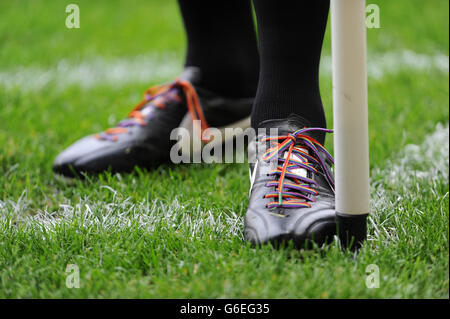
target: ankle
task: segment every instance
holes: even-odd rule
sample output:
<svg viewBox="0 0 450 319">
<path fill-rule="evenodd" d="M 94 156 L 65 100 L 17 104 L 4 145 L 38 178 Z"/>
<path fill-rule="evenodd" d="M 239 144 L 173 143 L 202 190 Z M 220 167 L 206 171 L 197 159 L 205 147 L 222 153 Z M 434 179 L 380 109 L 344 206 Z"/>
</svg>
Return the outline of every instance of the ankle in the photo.
<svg viewBox="0 0 450 319">
<path fill-rule="evenodd" d="M 258 83 L 258 69 L 249 67 L 245 68 L 239 68 L 228 66 L 217 68 L 219 67 L 212 68 L 214 67 L 200 67 L 200 76 L 196 82 L 195 85 L 204 89 L 215 93 L 219 95 L 231 98 L 251 98 L 255 97 Z"/>
</svg>

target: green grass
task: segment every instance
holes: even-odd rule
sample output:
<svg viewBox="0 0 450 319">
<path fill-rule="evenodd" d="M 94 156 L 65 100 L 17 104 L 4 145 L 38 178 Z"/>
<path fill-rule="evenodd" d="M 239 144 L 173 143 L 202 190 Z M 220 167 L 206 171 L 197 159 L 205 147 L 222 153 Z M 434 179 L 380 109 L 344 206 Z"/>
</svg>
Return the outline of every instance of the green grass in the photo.
<svg viewBox="0 0 450 319">
<path fill-rule="evenodd" d="M 386 298 L 448 298 L 449 276 L 449 243 L 448 164 L 440 176 L 395 181 L 373 173 L 374 201 L 380 188 L 385 189 L 383 207 L 375 206 L 373 220 L 378 229 L 369 224 L 369 238 L 357 258 L 340 250 L 337 244 L 307 252 L 292 249 L 252 248 L 242 238 L 242 221 L 248 202 L 248 172 L 245 164 L 163 166 L 153 172 L 139 171 L 125 175 L 104 175 L 70 184 L 54 179 L 50 165 L 58 152 L 78 138 L 110 126 L 114 119 L 121 119 L 136 102 L 145 88 L 157 82 L 150 77 L 147 83 L 125 83 L 118 88 L 105 84 L 85 88 L 75 85 L 59 88 L 53 82 L 36 91 L 24 87 L 8 88 L 0 85 L 0 242 L 0 298 L 50 297 L 112 298 L 155 297 Z M 181 67 L 185 40 L 175 1 L 78 1 L 81 11 L 81 30 L 65 29 L 65 4 L 57 1 L 0 1 L 0 44 L 0 72 L 18 72 L 23 68 L 51 68 L 63 59 L 74 65 L 83 61 L 95 59 L 133 58 L 144 53 L 174 54 Z M 390 169 L 391 162 L 405 155 L 400 151 L 408 144 L 421 144 L 435 129 L 437 123 L 448 123 L 449 72 L 430 70 L 404 70 L 369 80 L 371 169 Z M 368 45 L 370 53 L 408 50 L 429 55 L 448 54 L 448 1 L 388 1 L 375 1 L 381 8 L 381 29 L 368 30 Z M 81 272 L 81 289 L 68 289 L 65 284 L 67 264 L 77 264 Z M 380 289 L 369 289 L 365 287 L 366 267 L 374 263 L 380 268 Z M 331 126 L 331 78 L 321 75 L 321 89 L 328 120 Z M 434 165 L 432 158 L 408 168 L 426 172 Z M 327 30 L 323 53 L 329 56 L 329 30 Z M 56 222 L 53 230 L 47 230 L 42 224 Z M 330 137 L 326 146 L 333 149 Z"/>
</svg>

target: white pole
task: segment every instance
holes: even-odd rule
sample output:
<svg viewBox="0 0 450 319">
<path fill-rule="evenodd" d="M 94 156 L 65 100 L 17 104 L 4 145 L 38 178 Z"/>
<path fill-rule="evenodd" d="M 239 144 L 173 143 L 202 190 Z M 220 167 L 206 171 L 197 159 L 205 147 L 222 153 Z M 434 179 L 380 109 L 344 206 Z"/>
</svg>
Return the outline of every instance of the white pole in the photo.
<svg viewBox="0 0 450 319">
<path fill-rule="evenodd" d="M 344 232 L 347 242 L 351 236 L 359 243 L 366 237 L 366 217 L 369 212 L 369 159 L 368 136 L 368 110 L 367 87 L 366 52 L 365 0 L 331 0 L 331 12 L 333 88 L 334 137 L 336 210 L 341 241 L 342 241 Z"/>
</svg>

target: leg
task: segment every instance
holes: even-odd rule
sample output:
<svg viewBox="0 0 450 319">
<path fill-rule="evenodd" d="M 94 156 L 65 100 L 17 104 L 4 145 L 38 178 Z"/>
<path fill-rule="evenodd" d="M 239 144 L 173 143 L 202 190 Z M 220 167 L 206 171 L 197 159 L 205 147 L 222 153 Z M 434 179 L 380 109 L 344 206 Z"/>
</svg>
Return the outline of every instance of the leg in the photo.
<svg viewBox="0 0 450 319">
<path fill-rule="evenodd" d="M 258 79 L 259 59 L 256 35 L 252 15 L 250 0 L 223 0 L 219 1 L 201 0 L 178 0 L 181 11 L 187 36 L 187 43 L 186 66 L 195 66 L 200 68 L 202 76 L 200 86 L 217 93 L 232 97 L 254 97 L 256 90 Z"/>
<path fill-rule="evenodd" d="M 326 123 L 320 96 L 318 81 L 319 62 L 329 6 L 328 0 L 301 1 L 291 0 L 272 1 L 262 0 L 254 0 L 260 39 L 261 66 L 259 84 L 252 114 L 252 127 L 257 128 L 278 128 L 278 135 L 267 138 L 261 134 L 255 142 L 257 150 L 269 148 L 266 152 L 258 151 L 257 161 L 252 168 L 252 185 L 249 206 L 245 219 L 245 234 L 247 239 L 255 244 L 271 243 L 277 245 L 292 241 L 298 248 L 305 248 L 312 240 L 319 245 L 331 241 L 336 233 L 334 194 L 334 180 L 331 173 L 332 156 L 323 148 Z"/>
<path fill-rule="evenodd" d="M 250 0 L 224 0 L 220 1 L 198 0 L 179 0 L 187 35 L 187 49 L 185 69 L 178 79 L 168 84 L 147 90 L 142 101 L 134 108 L 127 119 L 119 122 L 117 126 L 100 133 L 86 137 L 71 145 L 56 158 L 53 167 L 56 173 L 70 177 L 83 176 L 84 173 L 97 174 L 109 169 L 113 172 L 122 172 L 131 171 L 136 166 L 152 169 L 161 164 L 171 161 L 177 163 L 181 160 L 178 156 L 178 152 L 171 152 L 177 138 L 188 154 L 182 159 L 187 162 L 192 154 L 201 152 L 202 143 L 191 143 L 190 138 L 171 135 L 178 128 L 183 128 L 195 135 L 194 128 L 197 119 L 201 120 L 200 135 L 209 127 L 220 129 L 227 127 L 244 128 L 249 126 L 249 119 L 257 86 L 259 62 L 256 37 L 251 12 Z M 216 138 L 213 143 L 222 143 L 222 139 Z M 198 146 L 190 152 L 190 144 Z"/>
<path fill-rule="evenodd" d="M 320 95 L 318 79 L 320 57 L 329 8 L 329 0 L 300 1 L 290 0 L 273 1 L 253 0 L 258 23 L 260 50 L 260 77 L 252 115 L 252 126 L 256 129 L 263 120 L 285 118 L 291 114 L 298 114 L 310 122 L 312 126 L 325 127 L 326 123 Z"/>
</svg>

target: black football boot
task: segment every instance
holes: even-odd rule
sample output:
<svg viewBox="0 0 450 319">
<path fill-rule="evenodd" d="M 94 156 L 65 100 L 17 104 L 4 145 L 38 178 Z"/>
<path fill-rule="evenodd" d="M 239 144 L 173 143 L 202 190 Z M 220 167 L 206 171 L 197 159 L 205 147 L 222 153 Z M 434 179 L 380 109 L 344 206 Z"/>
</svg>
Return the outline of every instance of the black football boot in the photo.
<svg viewBox="0 0 450 319">
<path fill-rule="evenodd" d="M 334 179 L 331 169 L 333 158 L 323 147 L 324 139 L 324 133 L 332 131 L 319 128 L 311 128 L 307 121 L 296 115 L 291 114 L 287 119 L 268 120 L 261 123 L 259 127 L 264 128 L 266 132 L 262 134 L 258 134 L 256 140 L 248 148 L 256 152 L 255 163 L 251 165 L 251 185 L 249 206 L 245 218 L 245 238 L 255 245 L 271 243 L 276 246 L 292 241 L 297 248 L 310 248 L 311 241 L 320 245 L 332 241 L 336 232 L 334 184 Z M 271 133 L 270 129 L 278 131 Z"/>
<path fill-rule="evenodd" d="M 212 140 L 208 135 L 208 128 L 217 128 L 223 131 L 225 127 L 245 129 L 250 126 L 250 115 L 253 101 L 253 97 L 245 98 L 228 98 L 203 89 L 197 85 L 201 76 L 200 70 L 195 67 L 187 67 L 180 76 L 174 82 L 147 90 L 142 101 L 133 109 L 128 118 L 122 121 L 114 128 L 109 129 L 104 132 L 82 138 L 70 146 L 57 156 L 53 165 L 53 171 L 66 177 L 81 177 L 83 173 L 94 174 L 109 170 L 113 172 L 125 172 L 130 171 L 136 166 L 143 167 L 149 169 L 170 161 L 170 152 L 175 143 L 180 143 L 180 148 L 188 152 L 188 156 L 200 151 L 205 144 L 224 143 L 220 138 Z M 188 135 L 175 133 L 177 128 L 184 128 Z M 191 143 L 196 133 L 200 143 Z"/>
</svg>

